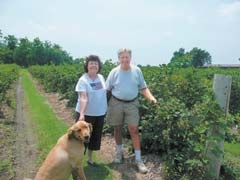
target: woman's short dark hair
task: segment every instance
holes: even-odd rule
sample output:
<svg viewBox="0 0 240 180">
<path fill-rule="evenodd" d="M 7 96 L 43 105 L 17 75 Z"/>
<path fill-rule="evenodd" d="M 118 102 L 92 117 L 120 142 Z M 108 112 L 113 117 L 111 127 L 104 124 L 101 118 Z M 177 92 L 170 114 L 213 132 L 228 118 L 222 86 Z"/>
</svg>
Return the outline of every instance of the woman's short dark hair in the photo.
<svg viewBox="0 0 240 180">
<path fill-rule="evenodd" d="M 86 60 L 84 64 L 84 70 L 87 74 L 88 72 L 88 65 L 89 61 L 94 61 L 98 62 L 99 68 L 97 73 L 99 73 L 101 71 L 102 67 L 102 63 L 99 57 L 95 55 L 90 55 L 86 57 Z"/>
</svg>

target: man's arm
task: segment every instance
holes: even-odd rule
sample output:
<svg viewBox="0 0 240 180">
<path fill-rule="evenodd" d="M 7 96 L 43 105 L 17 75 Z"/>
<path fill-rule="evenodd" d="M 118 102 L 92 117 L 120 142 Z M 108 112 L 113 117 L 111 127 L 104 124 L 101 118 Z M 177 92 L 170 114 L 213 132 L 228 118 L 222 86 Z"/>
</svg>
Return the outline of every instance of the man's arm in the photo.
<svg viewBox="0 0 240 180">
<path fill-rule="evenodd" d="M 155 104 L 157 103 L 157 101 L 148 88 L 144 88 L 140 90 L 140 93 L 144 95 L 147 99 Z"/>
</svg>

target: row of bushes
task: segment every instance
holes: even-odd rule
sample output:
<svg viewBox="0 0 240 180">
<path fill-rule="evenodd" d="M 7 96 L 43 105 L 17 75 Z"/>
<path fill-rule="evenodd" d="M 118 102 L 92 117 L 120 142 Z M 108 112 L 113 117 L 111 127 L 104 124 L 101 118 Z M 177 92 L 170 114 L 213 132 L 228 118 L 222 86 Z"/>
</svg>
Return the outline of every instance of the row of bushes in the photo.
<svg viewBox="0 0 240 180">
<path fill-rule="evenodd" d="M 28 68 L 29 72 L 33 75 L 33 77 L 37 78 L 39 81 L 44 87 L 47 92 L 57 92 L 61 94 L 62 98 L 68 99 L 68 106 L 73 108 L 76 104 L 77 100 L 77 94 L 75 91 L 75 87 L 79 78 L 84 72 L 83 64 L 76 64 L 74 65 L 66 65 L 56 66 L 52 65 L 38 66 L 32 66 Z M 109 60 L 104 63 L 104 68 L 102 71 L 103 76 L 106 77 L 112 67 L 114 67 L 114 63 L 113 63 Z"/>
<path fill-rule="evenodd" d="M 0 113 L 2 117 L 3 115 L 1 111 L 1 107 L 4 103 L 8 103 L 8 98 L 6 96 L 7 91 L 11 86 L 14 81 L 18 78 L 19 74 L 19 68 L 18 66 L 14 64 L 10 64 L 6 65 L 4 64 L 0 64 Z"/>
<path fill-rule="evenodd" d="M 191 68 L 172 71 L 163 67 L 158 74 L 159 81 L 155 77 L 149 85 L 153 92 L 159 98 L 159 103 L 157 107 L 148 104 L 146 107 L 147 101 L 143 98 L 141 104 L 144 104 L 141 109 L 142 115 L 142 144 L 144 149 L 148 152 L 158 152 L 166 155 L 165 158 L 167 167 L 166 170 L 166 175 L 167 179 L 204 179 L 209 175 L 207 170 L 208 158 L 205 150 L 206 142 L 213 139 L 207 135 L 213 126 L 223 127 L 223 131 L 226 132 L 226 138 L 231 136 L 230 132 L 234 116 L 230 116 L 226 120 L 214 98 L 212 87 L 214 73 L 209 74 L 211 70 L 193 69 Z M 240 88 L 233 85 L 232 89 L 236 89 L 236 91 L 240 92 Z M 225 73 L 220 70 L 215 73 Z M 233 78 L 233 82 L 240 80 Z M 217 151 L 217 147 L 212 150 Z M 215 139 L 217 143 L 219 139 Z"/>
<path fill-rule="evenodd" d="M 151 67 L 141 67 L 147 83 L 153 94 L 159 100 L 157 105 L 150 104 L 146 99 L 141 96 L 139 97 L 141 106 L 140 111 L 141 118 L 140 125 L 140 129 L 142 140 L 142 147 L 144 152 L 149 153 L 156 153 L 164 156 L 166 165 L 165 174 L 166 179 L 204 179 L 209 176 L 207 169 L 208 159 L 206 155 L 205 146 L 206 142 L 211 138 L 207 134 L 213 126 L 223 127 L 223 131 L 226 132 L 226 136 L 228 140 L 232 140 L 231 134 L 229 133 L 232 126 L 233 120 L 239 122 L 239 116 L 240 102 L 238 101 L 240 93 L 240 75 L 239 70 L 224 70 L 216 68 L 212 69 L 197 69 L 193 68 L 181 69 L 172 69 L 167 66 L 157 67 Z M 74 88 L 77 81 L 83 72 L 82 66 L 33 66 L 28 70 L 43 83 L 47 90 L 61 93 L 65 97 L 69 99 L 69 105 L 75 106 L 77 98 Z M 224 114 L 220 109 L 214 98 L 212 87 L 213 81 L 213 77 L 215 73 L 230 75 L 233 77 L 232 88 L 230 103 L 230 111 L 232 115 L 225 118 Z M 104 69 L 103 74 L 106 79 L 109 70 L 115 65 L 110 62 L 106 62 L 109 64 L 104 64 Z M 212 151 L 218 151 L 216 146 Z"/>
</svg>

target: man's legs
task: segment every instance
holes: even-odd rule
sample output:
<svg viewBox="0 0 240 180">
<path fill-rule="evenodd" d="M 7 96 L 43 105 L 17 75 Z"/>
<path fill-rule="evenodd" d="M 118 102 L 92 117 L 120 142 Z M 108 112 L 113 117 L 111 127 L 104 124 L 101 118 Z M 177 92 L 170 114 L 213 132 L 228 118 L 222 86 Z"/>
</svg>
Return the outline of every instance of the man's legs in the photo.
<svg viewBox="0 0 240 180">
<path fill-rule="evenodd" d="M 115 141 L 117 145 L 121 145 L 122 143 L 122 130 L 123 126 L 121 125 L 117 125 L 119 126 L 115 126 L 114 129 L 114 135 Z"/>
<path fill-rule="evenodd" d="M 140 140 L 138 130 L 138 126 L 134 125 L 128 125 L 128 129 L 132 140 L 133 146 L 135 150 L 140 150 Z"/>
<path fill-rule="evenodd" d="M 137 161 L 141 161 L 141 152 L 140 143 L 140 139 L 138 131 L 138 126 L 134 125 L 128 125 L 128 129 L 131 137 L 133 146 L 135 151 L 135 160 Z"/>
<path fill-rule="evenodd" d="M 131 137 L 133 146 L 135 151 L 135 161 L 140 172 L 142 173 L 146 173 L 148 170 L 142 161 L 141 156 L 140 138 L 139 135 L 138 126 L 134 125 L 128 125 L 128 129 Z"/>
<path fill-rule="evenodd" d="M 122 163 L 123 156 L 123 152 L 122 137 L 122 130 L 123 126 L 121 125 L 117 125 L 119 126 L 115 126 L 114 129 L 114 136 L 117 147 L 117 154 L 114 160 L 115 163 Z"/>
</svg>

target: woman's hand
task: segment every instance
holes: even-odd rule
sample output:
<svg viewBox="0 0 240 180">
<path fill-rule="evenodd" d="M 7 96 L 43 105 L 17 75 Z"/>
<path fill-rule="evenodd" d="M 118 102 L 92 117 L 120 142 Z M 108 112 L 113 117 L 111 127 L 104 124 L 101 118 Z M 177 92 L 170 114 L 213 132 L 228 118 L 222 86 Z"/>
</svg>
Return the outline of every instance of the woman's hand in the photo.
<svg viewBox="0 0 240 180">
<path fill-rule="evenodd" d="M 79 117 L 79 121 L 84 121 L 85 119 L 84 114 L 82 112 Z"/>
</svg>

